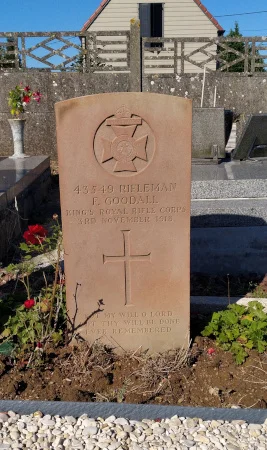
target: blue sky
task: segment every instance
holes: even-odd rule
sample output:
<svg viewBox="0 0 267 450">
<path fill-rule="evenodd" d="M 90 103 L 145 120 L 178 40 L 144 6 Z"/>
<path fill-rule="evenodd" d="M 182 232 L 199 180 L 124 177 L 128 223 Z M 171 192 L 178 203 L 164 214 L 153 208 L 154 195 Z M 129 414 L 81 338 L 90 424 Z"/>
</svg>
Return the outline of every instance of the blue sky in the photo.
<svg viewBox="0 0 267 450">
<path fill-rule="evenodd" d="M 79 30 L 83 24 L 99 5 L 100 0 L 1 0 L 0 31 L 39 31 L 62 30 L 70 31 Z M 254 0 L 253 2 L 246 0 L 202 0 L 207 9 L 215 16 L 230 14 L 267 10 L 267 0 Z M 259 14 L 227 17 L 218 17 L 218 21 L 228 33 L 230 28 L 234 26 L 235 19 L 239 22 L 240 29 L 243 35 L 267 35 L 267 12 Z"/>
</svg>

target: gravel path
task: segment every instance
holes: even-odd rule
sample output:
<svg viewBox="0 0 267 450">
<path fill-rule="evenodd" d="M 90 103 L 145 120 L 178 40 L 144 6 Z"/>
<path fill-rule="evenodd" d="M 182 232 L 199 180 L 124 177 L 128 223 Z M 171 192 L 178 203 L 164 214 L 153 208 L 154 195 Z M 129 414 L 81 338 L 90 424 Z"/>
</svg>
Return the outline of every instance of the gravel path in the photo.
<svg viewBox="0 0 267 450">
<path fill-rule="evenodd" d="M 93 419 L 84 414 L 77 419 L 71 416 L 64 417 L 45 415 L 38 411 L 30 415 L 19 415 L 11 411 L 5 413 L 0 413 L 0 449 L 75 449 L 98 450 L 141 450 L 145 449 L 158 450 L 188 450 L 206 449 L 233 450 L 243 449 L 252 450 L 267 450 L 267 420 L 262 424 L 249 424 L 242 420 L 236 420 L 229 422 L 220 420 L 206 421 L 175 416 L 169 419 L 148 420 L 137 421 L 111 416 L 105 419 L 101 418 Z"/>
</svg>

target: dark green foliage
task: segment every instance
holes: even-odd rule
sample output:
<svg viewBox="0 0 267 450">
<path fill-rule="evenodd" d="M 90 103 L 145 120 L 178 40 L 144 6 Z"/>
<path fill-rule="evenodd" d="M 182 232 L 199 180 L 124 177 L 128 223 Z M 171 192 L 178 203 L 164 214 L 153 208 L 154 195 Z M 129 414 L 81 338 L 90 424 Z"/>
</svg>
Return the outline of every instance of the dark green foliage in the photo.
<svg viewBox="0 0 267 450">
<path fill-rule="evenodd" d="M 240 58 L 242 56 L 236 54 L 230 50 L 222 50 L 219 54 L 220 58 L 224 60 L 225 63 L 231 63 Z M 223 70 L 229 72 L 245 72 L 245 64 L 244 59 L 234 64 L 230 67 Z M 231 49 L 237 51 L 242 54 L 245 54 L 245 42 L 231 42 L 226 45 Z M 239 26 L 236 21 L 234 29 L 230 29 L 230 31 L 226 38 L 242 38 L 243 36 L 239 30 Z M 255 56 L 255 63 L 260 64 L 264 63 L 263 58 L 259 56 L 259 53 L 256 49 Z M 249 59 L 248 64 L 248 71 L 251 72 L 251 62 L 252 48 L 250 44 L 248 50 Z M 264 67 L 255 67 L 255 72 L 263 72 L 265 71 Z"/>
<path fill-rule="evenodd" d="M 237 364 L 242 364 L 248 355 L 248 349 L 256 349 L 259 353 L 263 353 L 267 348 L 267 315 L 263 310 L 262 304 L 256 301 L 250 301 L 248 307 L 236 304 L 232 305 L 229 305 L 227 310 L 214 313 L 210 322 L 201 333 L 203 336 L 216 337 L 216 343 L 223 349 L 227 351 L 231 351 Z"/>
<path fill-rule="evenodd" d="M 5 342 L 0 344 L 0 355 L 9 356 L 13 353 L 14 349 L 14 347 L 13 343 L 12 343 L 8 341 Z"/>
<path fill-rule="evenodd" d="M 79 72 L 86 72 L 87 70 L 86 63 L 87 65 L 86 59 L 86 55 L 85 55 L 83 50 L 81 50 L 77 56 L 74 62 L 70 65 L 69 69 L 70 71 Z M 91 68 L 103 67 L 107 65 L 97 56 L 95 57 L 93 53 L 89 55 L 89 64 Z M 88 54 L 87 57 L 88 59 Z"/>
<path fill-rule="evenodd" d="M 5 46 L 1 46 L 0 44 L 0 68 L 2 69 L 15 68 L 15 61 L 16 57 L 15 52 L 15 46 L 11 44 L 13 44 L 14 44 L 14 39 L 10 37 L 11 38 L 7 38 L 7 42 L 11 45 Z"/>
</svg>

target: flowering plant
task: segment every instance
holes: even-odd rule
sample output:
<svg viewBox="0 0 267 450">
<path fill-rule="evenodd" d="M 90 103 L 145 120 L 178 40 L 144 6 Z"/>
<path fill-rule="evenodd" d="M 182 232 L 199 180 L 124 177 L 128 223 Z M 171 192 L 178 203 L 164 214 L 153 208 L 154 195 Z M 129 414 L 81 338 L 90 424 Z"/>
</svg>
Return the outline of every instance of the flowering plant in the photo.
<svg viewBox="0 0 267 450">
<path fill-rule="evenodd" d="M 46 237 L 48 233 L 46 229 L 42 226 L 37 224 L 37 225 L 28 226 L 28 230 L 24 231 L 23 237 L 27 243 L 28 244 L 30 244 L 37 245 L 42 243 Z"/>
<path fill-rule="evenodd" d="M 24 307 L 27 309 L 31 309 L 35 304 L 35 300 L 33 299 L 26 299 L 28 300 L 24 301 Z"/>
<path fill-rule="evenodd" d="M 63 338 L 63 332 L 62 327 L 66 321 L 66 313 L 64 304 L 65 288 L 63 281 L 64 277 L 60 263 L 62 252 L 62 234 L 57 214 L 53 214 L 54 223 L 50 226 L 52 233 L 49 233 L 41 224 L 29 225 L 23 236 L 25 242 L 22 242 L 19 247 L 22 252 L 22 260 L 17 264 L 10 264 L 7 269 L 10 273 L 16 273 L 16 279 L 24 285 L 26 295 L 23 302 L 19 302 L 15 314 L 10 315 L 9 320 L 4 324 L 4 329 L 0 335 L 0 346 L 4 348 L 8 344 L 10 348 L 9 353 L 16 357 L 20 357 L 20 355 L 30 355 L 28 365 L 40 361 L 41 356 L 46 350 L 47 345 L 52 342 L 57 345 Z M 43 273 L 45 284 L 40 291 L 36 290 L 36 286 L 33 282 L 36 269 L 34 259 L 36 255 L 46 255 L 54 269 L 53 273 L 49 271 Z"/>
<path fill-rule="evenodd" d="M 9 105 L 12 116 L 17 116 L 21 113 L 25 112 L 25 108 L 31 101 L 31 99 L 35 100 L 37 103 L 41 103 L 40 102 L 42 95 L 39 91 L 35 91 L 37 92 L 32 91 L 30 87 L 28 86 L 23 87 L 22 83 L 20 83 L 20 85 L 15 86 L 15 88 L 11 90 L 10 91 L 8 97 L 8 105 Z"/>
<path fill-rule="evenodd" d="M 248 355 L 248 350 L 255 349 L 260 353 L 266 352 L 267 348 L 267 315 L 262 304 L 257 301 L 250 301 L 247 306 L 236 304 L 228 305 L 227 309 L 222 311 L 214 312 L 211 320 L 202 332 L 202 336 L 210 336 L 215 338 L 217 343 L 223 350 L 231 352 L 237 364 L 243 364 Z M 207 352 L 210 356 L 215 353 L 215 348 L 209 348 Z"/>
</svg>

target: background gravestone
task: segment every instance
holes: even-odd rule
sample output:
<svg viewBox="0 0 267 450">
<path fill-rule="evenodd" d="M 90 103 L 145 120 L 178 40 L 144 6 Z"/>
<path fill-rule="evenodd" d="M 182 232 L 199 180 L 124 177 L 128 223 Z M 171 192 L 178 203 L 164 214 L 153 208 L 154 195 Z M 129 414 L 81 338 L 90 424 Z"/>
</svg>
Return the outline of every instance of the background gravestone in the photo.
<svg viewBox="0 0 267 450">
<path fill-rule="evenodd" d="M 250 158 L 267 157 L 267 114 L 256 114 L 250 116 L 247 122 L 239 139 L 235 150 L 233 154 L 233 159 L 238 160 L 244 160 Z"/>
<path fill-rule="evenodd" d="M 128 350 L 134 350 L 140 347 L 154 352 L 187 345 L 189 337 L 189 250 L 192 106 L 191 101 L 164 95 L 137 93 L 117 94 L 102 94 L 73 99 L 56 104 L 57 133 L 59 160 L 61 202 L 65 256 L 67 303 L 70 318 L 74 321 L 79 333 L 90 342 L 100 338 L 110 345 Z"/>
<path fill-rule="evenodd" d="M 225 147 L 229 138 L 232 126 L 233 114 L 232 110 L 227 110 L 223 108 L 214 107 L 212 108 L 193 108 L 193 130 L 192 153 L 192 157 L 198 159 L 225 158 Z"/>
</svg>

